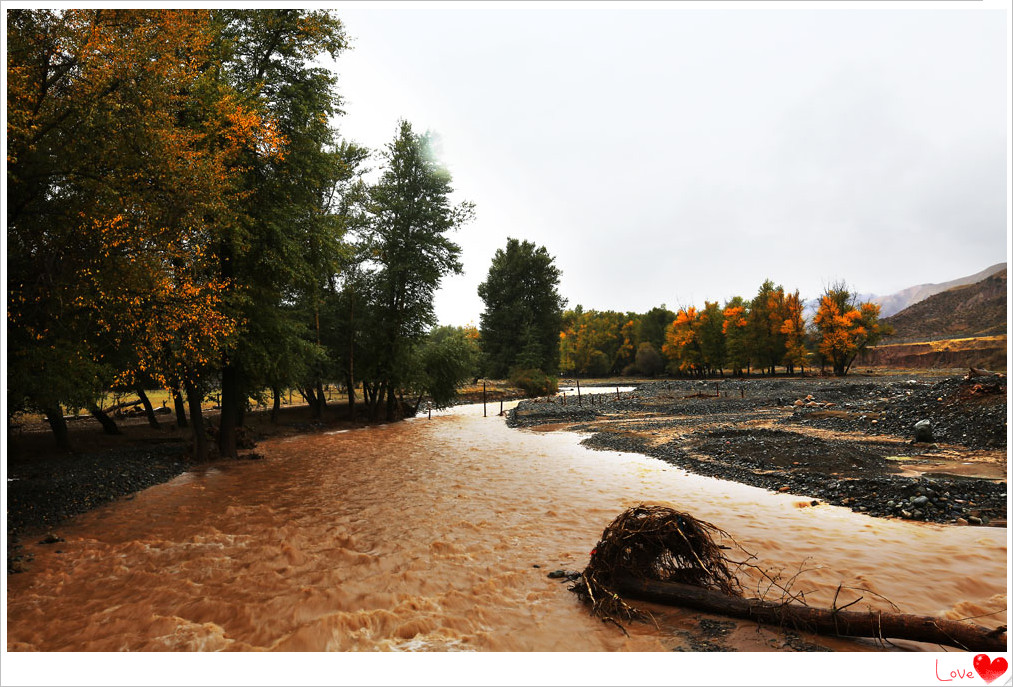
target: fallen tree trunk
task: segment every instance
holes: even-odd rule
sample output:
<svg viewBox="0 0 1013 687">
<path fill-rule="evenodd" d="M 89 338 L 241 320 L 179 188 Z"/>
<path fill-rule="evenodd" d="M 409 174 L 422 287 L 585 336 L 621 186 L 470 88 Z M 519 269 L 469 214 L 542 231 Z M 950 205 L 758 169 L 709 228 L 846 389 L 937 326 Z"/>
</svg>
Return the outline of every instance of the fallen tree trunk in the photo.
<svg viewBox="0 0 1013 687">
<path fill-rule="evenodd" d="M 635 578 L 627 575 L 616 578 L 616 590 L 624 595 L 661 604 L 691 608 L 708 612 L 821 634 L 848 637 L 892 638 L 946 645 L 971 651 L 1006 652 L 1006 628 L 990 629 L 970 623 L 917 615 L 872 611 L 866 612 L 813 608 L 796 604 L 779 603 L 731 596 L 692 585 Z"/>
</svg>

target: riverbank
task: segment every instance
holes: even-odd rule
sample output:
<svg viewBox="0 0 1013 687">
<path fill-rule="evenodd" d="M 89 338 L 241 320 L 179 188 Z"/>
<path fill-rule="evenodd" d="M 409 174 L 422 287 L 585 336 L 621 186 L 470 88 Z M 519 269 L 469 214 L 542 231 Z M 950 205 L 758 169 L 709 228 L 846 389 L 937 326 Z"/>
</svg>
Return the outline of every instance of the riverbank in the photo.
<svg viewBox="0 0 1013 687">
<path fill-rule="evenodd" d="M 1006 378 L 923 375 L 866 375 L 841 378 L 804 377 L 658 381 L 639 385 L 635 391 L 618 395 L 612 390 L 587 388 L 582 399 L 542 399 L 522 402 L 507 418 L 513 427 L 547 427 L 591 434 L 583 443 L 590 448 L 637 453 L 654 457 L 695 473 L 730 480 L 808 499 L 803 505 L 833 504 L 878 517 L 889 517 L 963 525 L 1007 525 Z M 914 423 L 928 419 L 932 436 L 928 441 L 914 441 Z"/>
<path fill-rule="evenodd" d="M 117 420 L 121 435 L 104 435 L 97 422 L 89 418 L 70 423 L 71 454 L 61 451 L 44 423 L 26 424 L 14 435 L 8 434 L 6 470 L 7 508 L 7 573 L 18 572 L 32 559 L 23 552 L 23 542 L 35 540 L 59 541 L 58 526 L 67 519 L 118 499 L 131 499 L 137 492 L 172 479 L 195 466 L 187 455 L 193 437 L 190 428 L 177 428 L 173 416 L 162 416 L 159 428 L 150 427 L 144 417 L 129 417 Z M 363 423 L 350 421 L 345 406 L 329 406 L 322 421 L 314 419 L 307 405 L 291 405 L 280 408 L 277 423 L 271 423 L 268 410 L 255 410 L 247 414 L 242 444 L 248 447 L 270 437 L 290 436 L 359 426 Z M 211 426 L 217 425 L 217 410 L 205 412 L 205 421 Z M 240 449 L 240 459 L 255 459 L 259 455 L 249 448 Z"/>
</svg>

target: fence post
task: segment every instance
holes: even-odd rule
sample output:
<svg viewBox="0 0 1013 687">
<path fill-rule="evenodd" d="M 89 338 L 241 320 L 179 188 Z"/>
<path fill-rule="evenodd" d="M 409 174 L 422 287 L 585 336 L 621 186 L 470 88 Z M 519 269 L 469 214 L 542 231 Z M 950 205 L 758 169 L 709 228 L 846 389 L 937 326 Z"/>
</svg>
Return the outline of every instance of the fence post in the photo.
<svg viewBox="0 0 1013 687">
<path fill-rule="evenodd" d="M 577 384 L 578 402 L 579 407 L 582 407 L 582 403 L 581 392 L 580 388 L 579 379 L 577 379 L 576 386 Z"/>
<path fill-rule="evenodd" d="M 486 403 L 487 399 L 486 390 L 486 382 L 487 381 L 483 380 L 483 417 L 487 417 Z"/>
</svg>

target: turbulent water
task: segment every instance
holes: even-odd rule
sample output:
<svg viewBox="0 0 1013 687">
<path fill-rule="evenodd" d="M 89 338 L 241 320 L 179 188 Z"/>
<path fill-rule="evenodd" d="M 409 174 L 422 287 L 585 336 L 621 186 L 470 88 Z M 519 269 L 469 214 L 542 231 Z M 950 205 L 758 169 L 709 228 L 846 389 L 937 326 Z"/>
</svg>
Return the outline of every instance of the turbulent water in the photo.
<svg viewBox="0 0 1013 687">
<path fill-rule="evenodd" d="M 667 503 L 723 528 L 757 558 L 753 561 L 814 604 L 837 604 L 863 597 L 853 610 L 871 606 L 955 618 L 982 616 L 977 622 L 993 627 L 1006 622 L 1006 529 L 949 527 L 875 519 L 830 506 L 809 507 L 803 499 L 694 475 L 644 456 L 585 450 L 575 434 L 507 429 L 499 416 L 482 417 L 482 406 L 467 406 L 429 419 L 264 442 L 258 449 L 264 460 L 220 463 L 81 516 L 58 530 L 65 543 L 28 547 L 35 559 L 29 572 L 7 577 L 8 650 L 226 650 L 647 651 L 683 648 L 698 629 L 698 615 L 652 607 L 659 622 L 631 624 L 629 634 L 591 617 L 566 585 L 546 577 L 551 570 L 581 570 L 605 525 L 625 508 L 641 503 Z M 784 647 L 776 631 L 761 633 L 744 621 L 725 634 L 725 647 L 751 651 Z M 873 642 L 819 640 L 827 647 L 846 650 L 876 649 Z"/>
</svg>

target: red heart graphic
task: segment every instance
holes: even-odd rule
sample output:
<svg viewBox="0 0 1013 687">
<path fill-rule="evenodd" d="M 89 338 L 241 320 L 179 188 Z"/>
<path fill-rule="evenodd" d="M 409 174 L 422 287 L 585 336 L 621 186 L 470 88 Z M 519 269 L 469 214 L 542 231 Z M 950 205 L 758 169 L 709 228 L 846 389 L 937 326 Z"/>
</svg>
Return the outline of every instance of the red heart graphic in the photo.
<svg viewBox="0 0 1013 687">
<path fill-rule="evenodd" d="M 991 661 L 986 654 L 979 654 L 973 660 L 973 665 L 975 670 L 978 674 L 986 683 L 990 683 L 1004 674 L 1008 668 L 1008 664 L 1005 658 L 998 657 Z"/>
</svg>

